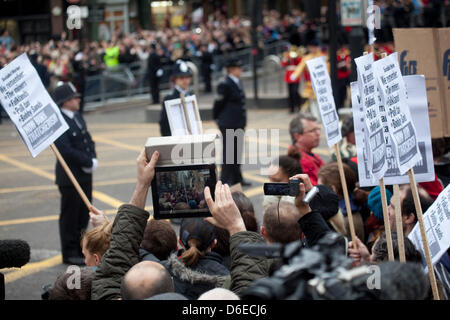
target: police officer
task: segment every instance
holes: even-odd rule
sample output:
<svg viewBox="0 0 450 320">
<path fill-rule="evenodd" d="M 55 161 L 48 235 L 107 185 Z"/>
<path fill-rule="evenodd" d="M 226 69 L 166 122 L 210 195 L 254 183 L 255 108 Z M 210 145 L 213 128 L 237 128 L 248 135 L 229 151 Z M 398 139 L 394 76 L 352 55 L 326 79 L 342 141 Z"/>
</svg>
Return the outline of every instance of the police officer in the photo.
<svg viewBox="0 0 450 320">
<path fill-rule="evenodd" d="M 221 177 L 221 181 L 230 185 L 241 183 L 242 187 L 252 185 L 243 179 L 239 162 L 241 162 L 242 152 L 244 145 L 244 129 L 246 125 L 246 102 L 245 93 L 240 79 L 242 71 L 242 65 L 240 61 L 236 59 L 230 59 L 225 65 L 227 72 L 227 76 L 219 83 L 217 90 L 217 97 L 214 102 L 213 111 L 213 116 L 217 123 L 221 132 L 223 139 L 223 161 Z M 233 158 L 227 159 L 227 152 L 233 152 Z M 239 129 L 243 130 L 240 133 L 235 131 Z"/>
<path fill-rule="evenodd" d="M 159 104 L 160 100 L 159 91 L 160 93 L 159 85 L 159 81 L 162 74 L 162 67 L 161 58 L 157 51 L 156 44 L 152 43 L 150 47 L 150 53 L 148 59 L 148 64 L 147 68 L 149 80 L 152 99 L 153 104 Z"/>
<path fill-rule="evenodd" d="M 80 104 L 80 96 L 71 82 L 59 86 L 54 90 L 53 97 L 54 101 L 60 108 L 63 116 L 69 127 L 69 129 L 56 140 L 55 144 L 64 159 L 89 200 L 91 201 L 92 197 L 92 174 L 98 165 L 94 143 L 87 129 L 85 121 L 79 112 Z M 55 168 L 56 176 L 56 184 L 58 185 L 61 196 L 61 211 L 59 221 L 59 227 L 63 262 L 69 264 L 80 265 L 84 265 L 84 259 L 80 245 L 80 239 L 82 231 L 87 227 L 89 220 L 89 211 L 58 160 Z"/>
<path fill-rule="evenodd" d="M 201 72 L 205 87 L 204 89 L 206 93 L 208 93 L 212 92 L 211 83 L 211 75 L 213 67 L 213 55 L 208 51 L 208 47 L 207 44 L 202 44 L 200 48 Z"/>
<path fill-rule="evenodd" d="M 182 59 L 177 60 L 172 69 L 171 78 L 174 84 L 173 91 L 169 95 L 165 96 L 162 103 L 162 107 L 160 119 L 160 131 L 162 136 L 171 136 L 171 132 L 169 123 L 165 107 L 165 101 L 176 99 L 180 98 L 180 93 L 182 93 L 186 96 L 189 96 L 193 94 L 188 90 L 191 82 L 192 74 L 187 65 Z"/>
</svg>

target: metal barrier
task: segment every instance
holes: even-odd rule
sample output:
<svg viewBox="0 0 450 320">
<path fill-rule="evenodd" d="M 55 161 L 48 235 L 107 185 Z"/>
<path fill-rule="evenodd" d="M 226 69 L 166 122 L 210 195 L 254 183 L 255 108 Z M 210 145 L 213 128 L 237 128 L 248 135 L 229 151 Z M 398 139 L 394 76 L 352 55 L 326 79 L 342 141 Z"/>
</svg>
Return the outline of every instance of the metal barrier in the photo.
<svg viewBox="0 0 450 320">
<path fill-rule="evenodd" d="M 147 72 L 147 61 L 143 60 L 126 65 L 120 65 L 114 68 L 109 68 L 96 75 L 87 76 L 84 95 L 84 102 L 89 103 L 96 102 L 98 108 L 107 104 L 109 99 L 129 97 L 136 95 L 141 95 L 150 94 L 149 79 Z M 214 56 L 213 59 L 214 68 L 211 75 L 212 82 L 216 81 L 224 75 L 223 67 L 228 59 L 232 58 L 236 58 L 241 60 L 243 64 L 243 71 L 250 71 L 254 59 L 257 59 L 258 74 L 271 75 L 280 71 L 275 69 L 276 59 L 274 58 L 285 50 L 286 41 L 278 41 L 273 43 L 267 44 L 261 49 L 259 55 L 253 57 L 251 48 L 247 48 L 232 52 Z M 187 63 L 193 74 L 193 90 L 197 96 L 200 90 L 200 76 L 199 69 L 201 62 L 198 57 L 193 57 L 192 62 L 188 61 Z M 172 65 L 163 65 L 163 74 L 159 82 L 160 90 L 170 89 L 170 76 Z M 265 68 L 270 68 L 271 72 L 265 70 Z"/>
<path fill-rule="evenodd" d="M 275 82 L 278 82 L 279 93 L 286 93 L 286 86 L 284 85 L 284 81 L 283 77 L 284 71 L 281 65 L 281 58 L 276 55 L 270 55 L 265 57 L 263 63 L 262 73 L 263 83 L 263 92 L 267 94 L 267 82 L 273 83 L 274 82 L 273 78 L 275 78 Z"/>
</svg>

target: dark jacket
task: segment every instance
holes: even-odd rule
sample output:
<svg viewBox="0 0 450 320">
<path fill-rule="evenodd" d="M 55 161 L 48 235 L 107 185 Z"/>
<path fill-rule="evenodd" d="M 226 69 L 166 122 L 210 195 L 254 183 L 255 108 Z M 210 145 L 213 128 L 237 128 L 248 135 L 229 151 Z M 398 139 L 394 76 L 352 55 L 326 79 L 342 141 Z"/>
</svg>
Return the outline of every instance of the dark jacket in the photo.
<svg viewBox="0 0 450 320">
<path fill-rule="evenodd" d="M 305 237 L 306 241 L 306 246 L 311 247 L 317 244 L 318 240 L 324 236 L 327 232 L 333 232 L 323 218 L 321 214 L 317 211 L 312 211 L 300 218 L 298 222 Z"/>
<path fill-rule="evenodd" d="M 148 75 L 150 79 L 157 78 L 156 72 L 157 74 L 158 69 L 162 68 L 162 65 L 161 58 L 156 52 L 152 52 L 149 56 L 147 62 L 147 69 Z"/>
<path fill-rule="evenodd" d="M 142 248 L 139 248 L 139 255 L 140 261 L 149 261 L 156 262 L 160 263 L 162 261 L 159 259 L 153 254 Z"/>
<path fill-rule="evenodd" d="M 83 172 L 82 167 L 90 168 L 93 164 L 92 159 L 96 157 L 95 145 L 87 129 L 86 123 L 83 118 L 79 113 L 75 113 L 74 119 L 70 119 L 62 111 L 62 115 L 70 128 L 60 136 L 55 142 L 56 146 L 77 180 L 79 184 L 88 184 L 92 183 L 92 174 Z M 55 170 L 56 174 L 56 184 L 61 187 L 74 186 L 59 162 L 57 161 Z"/>
<path fill-rule="evenodd" d="M 160 123 L 160 128 L 161 136 L 171 136 L 171 132 L 169 123 L 168 118 L 165 107 L 165 101 L 176 99 L 180 98 L 180 93 L 175 87 L 172 92 L 168 95 L 164 97 L 162 104 L 162 107 L 161 111 L 159 125 Z M 189 92 L 184 96 L 189 96 L 192 94 Z"/>
<path fill-rule="evenodd" d="M 113 300 L 118 300 L 121 296 L 121 281 L 124 276 L 132 266 L 140 262 L 139 251 L 140 244 L 142 241 L 144 232 L 149 216 L 148 212 L 132 205 L 128 204 L 124 204 L 119 209 L 117 215 L 114 220 L 110 241 L 110 247 L 103 256 L 95 274 L 92 284 L 91 300 L 98 300 L 102 299 Z"/>
<path fill-rule="evenodd" d="M 269 276 L 269 268 L 273 261 L 264 257 L 250 256 L 238 250 L 237 246 L 243 243 L 264 243 L 265 241 L 261 235 L 254 232 L 247 231 L 234 234 L 230 239 L 231 263 L 231 283 L 230 290 L 240 296 L 253 281 L 265 277 Z M 312 211 L 299 219 L 299 223 L 306 238 L 306 247 L 311 247 L 317 244 L 318 240 L 329 232 L 333 232 L 329 227 L 318 211 Z M 347 248 L 342 248 L 345 253 Z"/>
<path fill-rule="evenodd" d="M 217 91 L 218 97 L 214 102 L 213 109 L 213 118 L 216 120 L 219 127 L 229 129 L 244 129 L 246 125 L 246 100 L 244 91 L 228 76 L 218 85 Z"/>
<path fill-rule="evenodd" d="M 205 256 L 201 257 L 195 266 L 187 267 L 175 253 L 170 256 L 168 260 L 161 262 L 169 272 L 173 278 L 174 282 L 174 292 L 179 293 L 192 300 L 196 300 L 203 293 L 214 288 L 222 286 L 229 272 L 227 268 L 223 264 L 222 258 L 219 254 L 212 252 L 206 252 Z"/>
<path fill-rule="evenodd" d="M 231 262 L 231 267 L 230 271 L 231 277 L 231 284 L 229 289 L 240 296 L 250 284 L 252 282 L 260 278 L 268 276 L 270 265 L 272 260 L 265 258 L 267 257 L 250 256 L 237 249 L 237 246 L 244 243 L 265 243 L 265 239 L 258 233 L 250 231 L 245 231 L 243 232 L 239 232 L 231 236 L 230 240 Z"/>
</svg>

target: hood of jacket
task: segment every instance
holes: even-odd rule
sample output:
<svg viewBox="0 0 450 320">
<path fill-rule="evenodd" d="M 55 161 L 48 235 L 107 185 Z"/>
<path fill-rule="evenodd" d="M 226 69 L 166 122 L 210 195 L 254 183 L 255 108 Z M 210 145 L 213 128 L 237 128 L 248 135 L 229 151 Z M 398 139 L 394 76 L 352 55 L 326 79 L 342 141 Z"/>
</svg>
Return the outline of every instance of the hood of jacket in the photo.
<svg viewBox="0 0 450 320">
<path fill-rule="evenodd" d="M 176 254 L 172 254 L 169 259 L 165 261 L 167 267 L 172 274 L 180 280 L 192 284 L 202 284 L 217 287 L 221 287 L 226 279 L 225 275 L 221 276 L 208 274 L 186 266 L 183 262 L 179 260 Z"/>
</svg>

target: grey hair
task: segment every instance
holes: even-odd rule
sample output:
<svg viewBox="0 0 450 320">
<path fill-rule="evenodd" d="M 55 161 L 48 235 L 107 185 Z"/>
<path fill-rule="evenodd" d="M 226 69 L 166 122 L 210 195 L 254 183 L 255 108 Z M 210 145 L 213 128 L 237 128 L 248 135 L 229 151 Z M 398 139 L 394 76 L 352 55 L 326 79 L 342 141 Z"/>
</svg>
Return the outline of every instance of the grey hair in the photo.
<svg viewBox="0 0 450 320">
<path fill-rule="evenodd" d="M 292 141 L 295 145 L 295 133 L 302 134 L 303 134 L 304 130 L 302 121 L 301 120 L 313 121 L 317 121 L 317 118 L 312 115 L 313 114 L 300 112 L 300 113 L 293 118 L 290 123 L 289 127 L 289 131 L 291 138 Z"/>
</svg>

